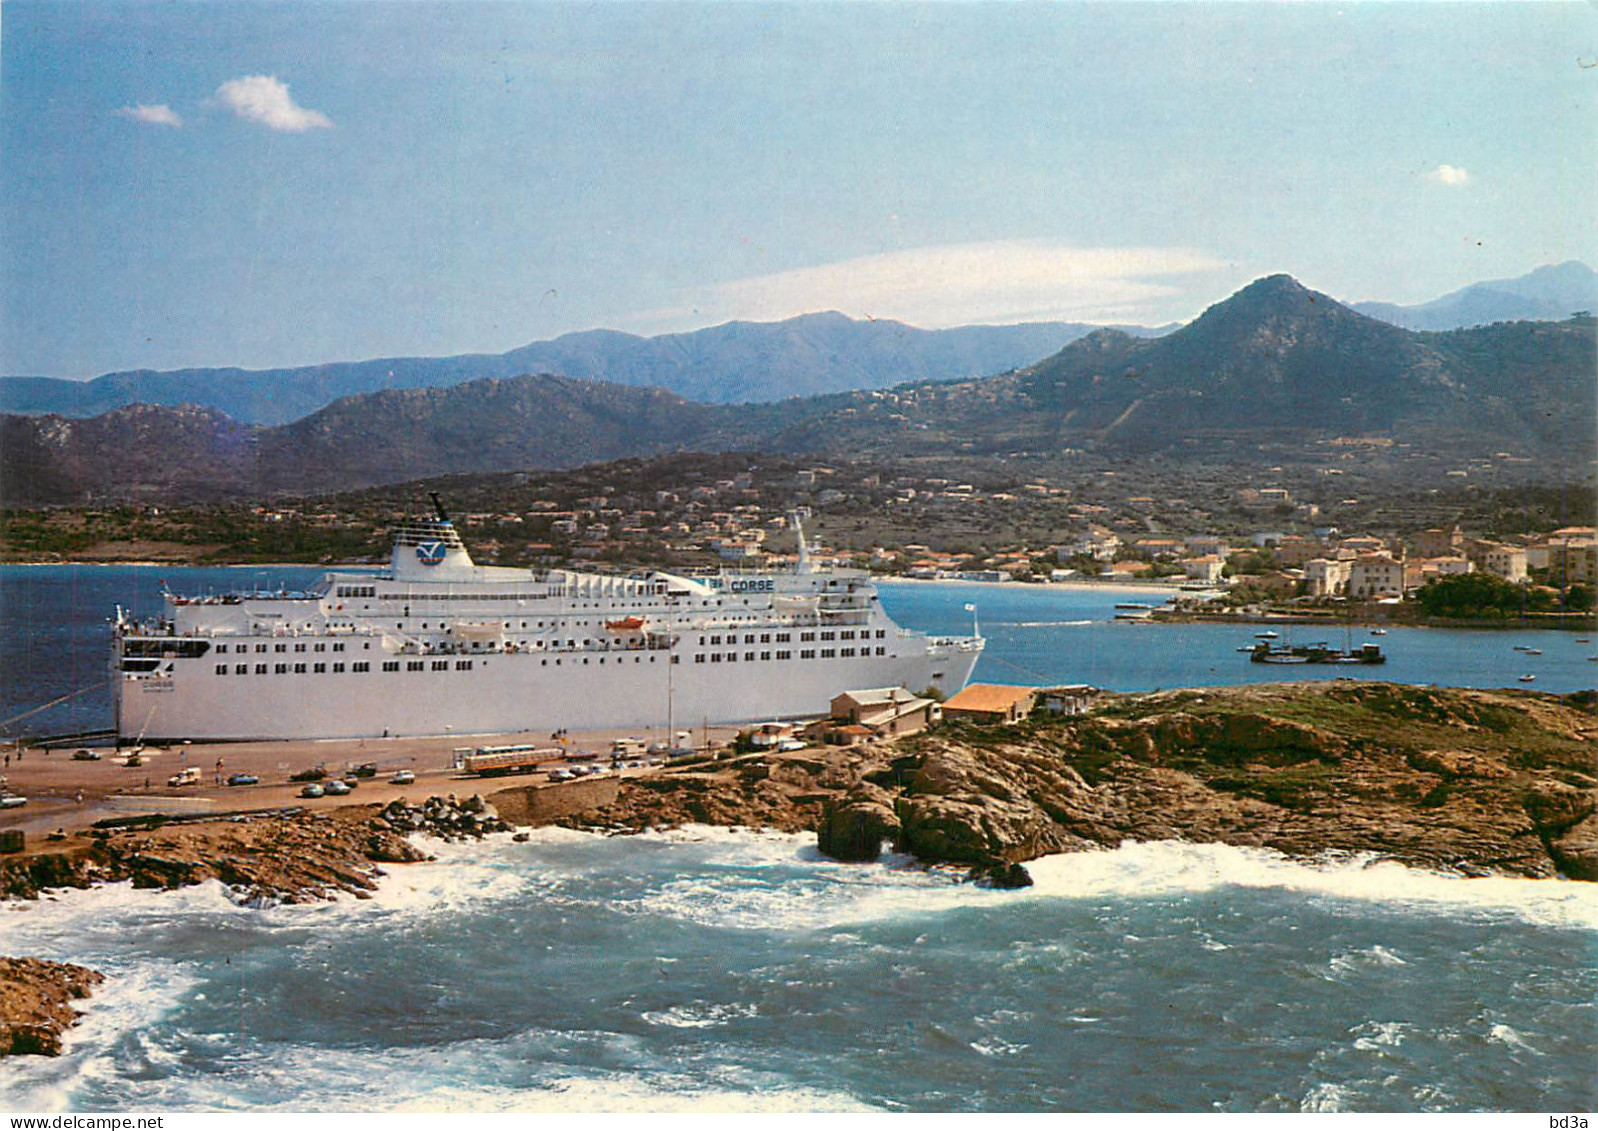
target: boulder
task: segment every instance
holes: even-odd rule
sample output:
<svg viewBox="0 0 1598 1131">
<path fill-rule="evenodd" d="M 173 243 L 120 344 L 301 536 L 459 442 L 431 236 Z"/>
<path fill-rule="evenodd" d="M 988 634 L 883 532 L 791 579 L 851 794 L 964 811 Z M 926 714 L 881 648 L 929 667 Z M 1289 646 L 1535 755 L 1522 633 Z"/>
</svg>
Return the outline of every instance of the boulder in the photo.
<svg viewBox="0 0 1598 1131">
<path fill-rule="evenodd" d="M 898 841 L 900 825 L 889 796 L 880 788 L 863 783 L 843 799 L 824 801 L 821 817 L 817 828 L 818 848 L 824 854 L 837 860 L 851 862 L 869 862 L 879 859 L 883 840 Z"/>
</svg>

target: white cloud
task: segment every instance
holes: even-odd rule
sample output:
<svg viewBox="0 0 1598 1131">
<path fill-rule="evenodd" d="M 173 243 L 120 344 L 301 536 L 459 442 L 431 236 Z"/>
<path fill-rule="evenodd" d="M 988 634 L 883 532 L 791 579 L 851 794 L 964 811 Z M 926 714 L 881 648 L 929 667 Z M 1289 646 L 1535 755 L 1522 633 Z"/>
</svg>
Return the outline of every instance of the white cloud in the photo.
<svg viewBox="0 0 1598 1131">
<path fill-rule="evenodd" d="M 115 112 L 119 115 L 146 124 L 157 125 L 181 129 L 183 119 L 166 104 L 147 105 L 142 103 L 132 106 L 122 107 Z"/>
<path fill-rule="evenodd" d="M 712 324 L 735 319 L 770 321 L 831 308 L 856 317 L 889 318 L 928 328 L 979 323 L 1011 323 L 1037 320 L 1136 321 L 1159 313 L 1185 289 L 1156 279 L 1224 268 L 1228 265 L 1192 248 L 1083 248 L 1033 241 L 999 241 L 907 249 L 722 283 L 684 292 L 681 304 L 640 313 L 632 322 L 640 329 Z"/>
<path fill-rule="evenodd" d="M 290 95 L 288 85 L 274 76 L 252 75 L 229 80 L 217 88 L 216 97 L 239 117 L 277 131 L 298 132 L 319 128 L 333 128 L 333 123 L 325 114 L 298 106 Z"/>
<path fill-rule="evenodd" d="M 1466 169 L 1445 163 L 1439 165 L 1436 169 L 1426 174 L 1427 179 L 1435 183 L 1447 186 L 1461 186 L 1467 184 L 1469 180 L 1469 175 Z"/>
</svg>

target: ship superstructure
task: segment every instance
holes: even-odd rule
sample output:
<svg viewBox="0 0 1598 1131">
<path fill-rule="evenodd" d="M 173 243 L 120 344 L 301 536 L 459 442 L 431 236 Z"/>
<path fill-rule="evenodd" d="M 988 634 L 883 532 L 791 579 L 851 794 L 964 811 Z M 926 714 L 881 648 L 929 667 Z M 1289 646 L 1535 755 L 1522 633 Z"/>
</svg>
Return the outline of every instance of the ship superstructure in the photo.
<svg viewBox="0 0 1598 1131">
<path fill-rule="evenodd" d="M 119 611 L 114 625 L 113 681 L 118 734 L 155 740 L 221 740 L 448 735 L 751 721 L 825 713 L 831 697 L 846 688 L 896 686 L 954 693 L 966 684 L 984 645 L 979 637 L 932 637 L 897 627 L 881 607 L 875 586 L 865 570 L 814 568 L 801 537 L 798 565 L 785 571 L 725 571 L 702 577 L 651 571 L 623 575 L 478 566 L 441 506 L 434 517 L 407 522 L 396 531 L 389 567 L 376 572 L 331 570 L 310 592 L 188 597 L 167 593 L 160 618 L 139 623 Z"/>
</svg>

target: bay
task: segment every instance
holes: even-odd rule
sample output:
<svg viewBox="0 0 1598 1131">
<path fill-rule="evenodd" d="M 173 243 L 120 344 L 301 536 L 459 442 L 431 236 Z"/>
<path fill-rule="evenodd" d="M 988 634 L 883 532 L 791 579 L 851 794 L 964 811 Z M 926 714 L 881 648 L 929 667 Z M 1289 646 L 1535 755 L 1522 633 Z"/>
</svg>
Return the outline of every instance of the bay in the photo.
<svg viewBox="0 0 1598 1131">
<path fill-rule="evenodd" d="M 1236 649 L 1252 644 L 1260 626 L 1201 624 L 1146 625 L 1113 620 L 1116 602 L 1161 603 L 1169 593 L 1162 590 L 886 581 L 879 585 L 884 607 L 901 625 L 933 633 L 969 633 L 974 621 L 964 605 L 975 603 L 977 623 L 989 643 L 973 677 L 978 681 L 1014 684 L 1079 683 L 1120 691 L 1356 676 L 1410 683 L 1483 688 L 1523 686 L 1562 694 L 1592 688 L 1598 680 L 1598 647 L 1570 632 L 1512 628 L 1497 630 L 1394 628 L 1378 639 L 1362 627 L 1347 630 L 1297 625 L 1280 631 L 1301 644 L 1326 638 L 1335 648 L 1379 640 L 1390 660 L 1380 667 L 1295 666 L 1286 670 L 1252 663 Z M 143 617 L 160 611 L 162 585 L 189 596 L 243 590 L 301 590 L 321 576 L 320 566 L 176 567 L 155 565 L 0 565 L 0 720 L 9 720 L 67 695 L 72 698 L 7 726 L 5 734 L 47 734 L 104 728 L 112 724 L 108 687 L 110 620 L 118 603 Z M 1537 676 L 1534 684 L 1519 683 L 1525 673 Z M 1536 657 L 1515 648 L 1541 649 Z"/>
</svg>

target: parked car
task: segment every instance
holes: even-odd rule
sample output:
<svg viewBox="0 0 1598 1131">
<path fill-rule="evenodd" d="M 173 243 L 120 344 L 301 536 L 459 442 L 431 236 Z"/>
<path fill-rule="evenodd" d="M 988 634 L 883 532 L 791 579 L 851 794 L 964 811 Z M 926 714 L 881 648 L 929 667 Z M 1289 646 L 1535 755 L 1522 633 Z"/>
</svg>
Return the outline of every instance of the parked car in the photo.
<svg viewBox="0 0 1598 1131">
<path fill-rule="evenodd" d="M 396 772 L 389 780 L 391 784 L 406 785 L 411 784 L 415 782 L 415 775 L 412 771 L 403 769 Z"/>
<path fill-rule="evenodd" d="M 181 787 L 199 784 L 201 775 L 199 767 L 187 767 L 169 778 L 167 782 L 169 787 Z"/>
<path fill-rule="evenodd" d="M 85 761 L 97 761 L 102 759 L 102 755 L 97 751 L 86 749 L 78 749 L 72 756 L 72 760 Z"/>
<path fill-rule="evenodd" d="M 306 798 L 319 798 L 324 796 L 324 789 L 320 784 L 314 782 L 304 785 L 300 792 L 300 796 Z"/>
<path fill-rule="evenodd" d="M 242 786 L 259 784 L 259 777 L 253 774 L 237 772 L 230 775 L 227 779 L 227 785 L 232 786 Z"/>
<path fill-rule="evenodd" d="M 375 777 L 378 771 L 375 763 L 370 762 L 359 765 L 348 773 L 345 777 L 353 776 L 357 778 L 368 778 Z"/>
<path fill-rule="evenodd" d="M 325 782 L 322 787 L 323 791 L 326 796 L 340 796 L 347 795 L 350 791 L 350 786 L 344 781 L 337 779 L 333 779 Z"/>
<path fill-rule="evenodd" d="M 311 768 L 294 773 L 290 777 L 290 782 L 315 782 L 326 778 L 326 770 L 322 765 Z"/>
</svg>

